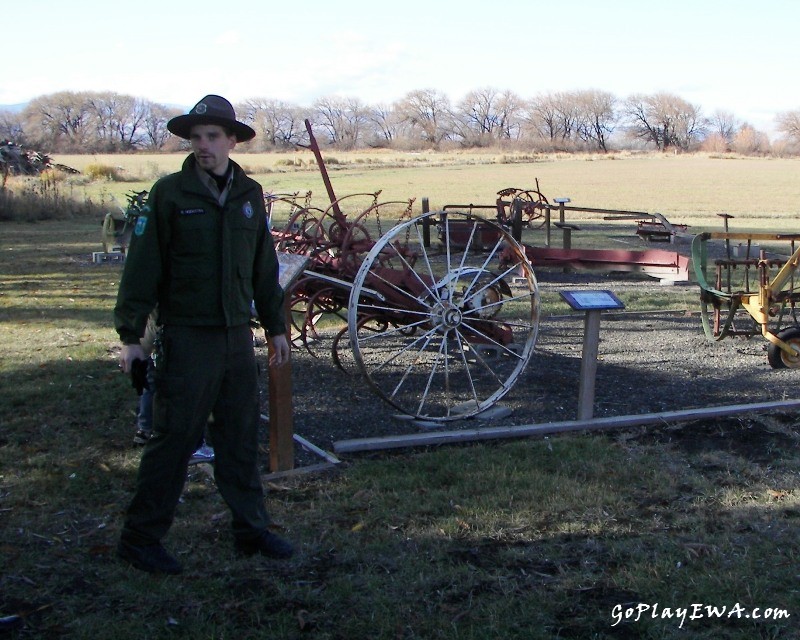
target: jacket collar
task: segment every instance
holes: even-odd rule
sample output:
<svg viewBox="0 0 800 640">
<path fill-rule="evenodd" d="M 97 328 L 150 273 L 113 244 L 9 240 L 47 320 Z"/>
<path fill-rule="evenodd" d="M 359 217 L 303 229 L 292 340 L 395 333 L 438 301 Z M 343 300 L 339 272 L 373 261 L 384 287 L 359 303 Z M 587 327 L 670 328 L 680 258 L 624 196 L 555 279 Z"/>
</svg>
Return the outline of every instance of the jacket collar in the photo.
<svg viewBox="0 0 800 640">
<path fill-rule="evenodd" d="M 193 154 L 189 154 L 186 158 L 183 163 L 181 171 L 181 185 L 183 189 L 188 191 L 206 196 L 210 198 L 214 198 L 215 194 L 205 181 L 206 177 L 212 182 L 214 181 L 209 177 L 199 175 L 202 171 L 197 166 L 196 160 Z M 242 191 L 244 187 L 244 183 L 241 178 L 245 175 L 241 167 L 231 159 L 229 161 L 232 168 L 231 177 L 228 183 L 227 192 L 227 197 L 229 198 L 236 195 Z"/>
</svg>

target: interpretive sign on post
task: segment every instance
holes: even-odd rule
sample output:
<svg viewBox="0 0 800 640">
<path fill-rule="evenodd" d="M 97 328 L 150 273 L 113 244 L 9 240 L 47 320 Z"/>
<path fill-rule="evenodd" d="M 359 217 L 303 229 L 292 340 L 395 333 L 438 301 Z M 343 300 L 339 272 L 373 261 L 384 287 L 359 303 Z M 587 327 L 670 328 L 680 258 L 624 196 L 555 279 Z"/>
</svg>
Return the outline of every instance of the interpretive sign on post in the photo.
<svg viewBox="0 0 800 640">
<path fill-rule="evenodd" d="M 611 291 L 601 290 L 582 290 L 578 291 L 561 291 L 560 294 L 573 309 L 585 312 L 584 323 L 584 337 L 582 355 L 578 404 L 578 420 L 592 419 L 593 415 L 595 384 L 599 343 L 600 313 L 604 310 L 624 309 L 624 304 Z"/>
</svg>

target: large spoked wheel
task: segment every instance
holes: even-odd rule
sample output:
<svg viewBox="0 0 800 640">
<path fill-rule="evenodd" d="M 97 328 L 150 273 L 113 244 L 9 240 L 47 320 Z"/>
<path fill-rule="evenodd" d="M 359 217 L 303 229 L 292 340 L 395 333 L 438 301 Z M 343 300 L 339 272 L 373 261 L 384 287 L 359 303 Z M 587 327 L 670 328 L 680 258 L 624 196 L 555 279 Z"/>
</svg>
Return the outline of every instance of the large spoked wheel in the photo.
<svg viewBox="0 0 800 640">
<path fill-rule="evenodd" d="M 489 408 L 510 390 L 532 356 L 538 330 L 539 294 L 535 275 L 522 247 L 502 227 L 469 213 L 431 212 L 400 224 L 381 237 L 366 256 L 355 278 L 348 309 L 348 327 L 354 360 L 375 391 L 396 409 L 421 419 L 446 421 L 467 417 Z M 433 236 L 429 230 L 436 225 L 441 242 L 426 247 L 423 238 Z"/>
<path fill-rule="evenodd" d="M 772 368 L 778 369 L 785 368 L 790 368 L 795 369 L 800 368 L 800 354 L 791 355 L 786 352 L 775 344 L 771 343 L 768 346 L 768 361 Z M 782 330 L 777 334 L 778 338 L 796 348 L 800 349 L 800 327 L 796 326 L 792 326 Z"/>
</svg>

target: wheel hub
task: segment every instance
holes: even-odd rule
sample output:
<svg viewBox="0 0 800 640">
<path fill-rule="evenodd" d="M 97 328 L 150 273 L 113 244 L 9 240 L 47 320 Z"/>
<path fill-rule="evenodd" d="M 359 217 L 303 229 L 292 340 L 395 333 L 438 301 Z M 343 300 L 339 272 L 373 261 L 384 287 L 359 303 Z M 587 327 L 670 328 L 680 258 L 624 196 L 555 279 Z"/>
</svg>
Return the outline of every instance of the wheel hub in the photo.
<svg viewBox="0 0 800 640">
<path fill-rule="evenodd" d="M 438 304 L 434 310 L 434 321 L 440 330 L 448 331 L 456 328 L 461 325 L 463 318 L 462 311 L 455 305 L 447 301 L 443 301 Z"/>
</svg>

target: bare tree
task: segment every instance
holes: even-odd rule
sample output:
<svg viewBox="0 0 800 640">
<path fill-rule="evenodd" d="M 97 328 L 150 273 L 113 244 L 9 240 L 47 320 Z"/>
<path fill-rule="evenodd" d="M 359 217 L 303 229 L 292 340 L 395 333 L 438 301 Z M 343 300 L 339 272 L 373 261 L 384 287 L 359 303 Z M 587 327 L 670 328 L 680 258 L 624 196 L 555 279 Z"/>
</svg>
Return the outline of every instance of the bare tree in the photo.
<svg viewBox="0 0 800 640">
<path fill-rule="evenodd" d="M 27 143 L 21 114 L 7 110 L 0 110 L 0 139 L 14 142 L 17 144 L 22 145 Z"/>
<path fill-rule="evenodd" d="M 597 90 L 577 91 L 573 95 L 578 114 L 577 123 L 577 134 L 583 141 L 591 143 L 598 151 L 608 152 L 608 136 L 613 133 L 618 118 L 616 110 L 617 99 L 610 93 Z"/>
<path fill-rule="evenodd" d="M 132 149 L 140 146 L 143 140 L 144 134 L 143 130 L 145 121 L 149 112 L 149 102 L 141 98 L 128 95 L 124 95 L 119 98 L 117 116 L 114 121 L 116 129 L 116 136 L 124 149 Z"/>
<path fill-rule="evenodd" d="M 566 135 L 563 129 L 561 109 L 558 103 L 559 99 L 557 94 L 548 93 L 537 96 L 528 101 L 524 121 L 528 130 L 528 136 L 535 140 L 539 139 L 548 143 L 553 146 Z"/>
<path fill-rule="evenodd" d="M 800 109 L 779 113 L 776 118 L 777 130 L 781 133 L 793 143 L 800 143 Z"/>
<path fill-rule="evenodd" d="M 687 151 L 705 131 L 706 122 L 702 117 L 700 108 L 675 95 L 667 93 L 658 93 L 650 95 L 636 94 L 631 96 L 625 101 L 623 109 L 629 125 L 629 133 L 634 137 L 653 143 L 658 150 L 665 150 L 672 147 Z"/>
<path fill-rule="evenodd" d="M 167 129 L 167 122 L 173 117 L 179 114 L 177 109 L 170 109 L 162 105 L 155 103 L 147 103 L 146 112 L 144 116 L 143 123 L 144 132 L 143 139 L 143 145 L 152 149 L 159 150 L 165 146 L 170 138 L 170 133 Z"/>
<path fill-rule="evenodd" d="M 304 132 L 303 121 L 307 114 L 295 105 L 275 99 L 263 98 L 250 98 L 236 107 L 236 111 L 244 121 L 252 126 L 257 131 L 258 135 L 252 144 L 264 151 L 291 148 L 302 139 Z"/>
<path fill-rule="evenodd" d="M 90 131 L 90 109 L 85 94 L 73 92 L 60 92 L 34 98 L 22 112 L 26 127 L 35 144 L 46 146 L 53 150 L 66 151 L 85 151 Z"/>
<path fill-rule="evenodd" d="M 435 148 L 439 146 L 443 140 L 452 135 L 452 124 L 453 116 L 449 98 L 444 94 L 432 89 L 411 91 L 394 106 L 401 120 L 411 127 L 412 135 L 419 135 L 420 140 Z"/>
<path fill-rule="evenodd" d="M 521 101 L 516 94 L 509 91 L 502 92 L 490 87 L 469 92 L 459 104 L 454 115 L 463 126 L 461 130 L 465 144 L 483 146 L 518 137 L 519 133 L 519 116 Z"/>
<path fill-rule="evenodd" d="M 318 120 L 318 124 L 327 132 L 331 144 L 343 149 L 353 149 L 359 146 L 362 141 L 362 129 L 368 121 L 368 109 L 359 99 L 348 97 L 324 97 L 315 101 L 312 108 Z"/>
<path fill-rule="evenodd" d="M 499 140 L 518 140 L 521 133 L 521 121 L 524 103 L 520 96 L 510 90 L 506 90 L 501 93 L 495 103 L 495 108 L 497 120 L 497 132 Z"/>
<path fill-rule="evenodd" d="M 114 151 L 119 150 L 123 151 L 133 149 L 141 145 L 145 138 L 145 121 L 148 116 L 149 106 L 147 102 L 142 99 L 112 92 L 88 93 L 86 97 L 94 127 L 96 139 L 94 145 L 97 150 Z"/>
<path fill-rule="evenodd" d="M 463 124 L 465 140 L 468 144 L 482 146 L 489 144 L 493 141 L 498 121 L 495 109 L 495 103 L 498 93 L 496 89 L 487 87 L 469 92 L 458 105 L 455 114 Z"/>
<path fill-rule="evenodd" d="M 379 104 L 373 106 L 369 111 L 367 117 L 372 126 L 371 129 L 372 139 L 367 141 L 370 146 L 381 147 L 390 146 L 397 138 L 400 132 L 401 126 L 397 111 L 389 105 L 383 104 Z"/>
<path fill-rule="evenodd" d="M 732 142 L 732 148 L 735 152 L 748 155 L 758 155 L 768 153 L 770 149 L 769 139 L 764 133 L 757 130 L 749 124 L 745 123 L 739 129 Z"/>
<path fill-rule="evenodd" d="M 717 109 L 708 120 L 708 133 L 718 135 L 729 144 L 732 142 L 740 126 L 736 118 L 732 112 Z"/>
</svg>

